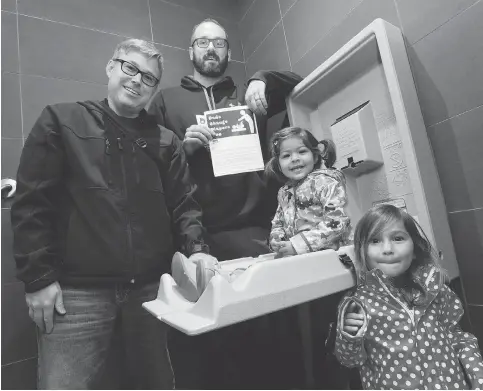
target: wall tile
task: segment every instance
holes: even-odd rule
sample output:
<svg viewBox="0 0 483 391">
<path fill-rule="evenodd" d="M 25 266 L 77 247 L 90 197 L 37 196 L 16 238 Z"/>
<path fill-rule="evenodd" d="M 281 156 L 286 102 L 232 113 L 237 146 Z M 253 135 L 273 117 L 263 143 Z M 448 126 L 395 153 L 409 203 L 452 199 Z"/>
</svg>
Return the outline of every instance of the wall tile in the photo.
<svg viewBox="0 0 483 391">
<path fill-rule="evenodd" d="M 449 222 L 456 254 L 458 264 L 465 291 L 468 304 L 479 305 L 483 305 L 483 285 L 480 278 L 483 274 L 483 209 L 467 211 L 454 213 L 449 213 Z"/>
<path fill-rule="evenodd" d="M 117 44 L 122 41 L 123 37 L 108 34 L 19 15 L 19 24 L 21 67 L 22 73 L 67 79 L 107 83 L 107 77 L 105 71 L 105 67 Z"/>
<path fill-rule="evenodd" d="M 164 61 L 164 72 L 161 81 L 161 87 L 166 88 L 180 85 L 180 81 L 182 77 L 193 74 L 193 67 L 189 58 L 189 54 L 188 50 L 179 49 L 161 45 L 156 45 L 163 55 Z"/>
<path fill-rule="evenodd" d="M 147 0 L 70 0 L 18 0 L 18 13 L 39 17 L 87 28 L 91 28 L 124 36 L 150 40 L 152 39 L 149 18 L 149 12 Z"/>
<path fill-rule="evenodd" d="M 296 0 L 279 0 L 280 8 L 282 15 L 286 15 L 285 14 L 294 3 L 298 1 Z"/>
<path fill-rule="evenodd" d="M 483 207 L 483 183 L 481 179 L 483 170 L 483 160 L 481 156 L 483 149 L 483 106 L 462 115 L 429 128 L 428 132 L 434 155 L 446 204 L 447 211 L 457 211 Z"/>
<path fill-rule="evenodd" d="M 16 175 L 20 158 L 21 151 L 23 146 L 23 142 L 21 138 L 9 139 L 2 138 L 1 151 L 2 152 L 1 159 L 1 177 L 3 178 L 7 177 L 12 178 L 16 178 Z"/>
<path fill-rule="evenodd" d="M 19 69 L 17 30 L 17 15 L 5 12 L 1 12 L 1 47 L 2 45 L 1 54 L 1 68 L 2 72 L 14 72 L 18 73 Z"/>
<path fill-rule="evenodd" d="M 479 343 L 480 351 L 483 351 L 483 306 L 479 306 L 469 305 L 468 310 L 471 321 L 472 326 L 472 330 L 474 334 L 477 338 Z"/>
<path fill-rule="evenodd" d="M 29 134 L 31 129 L 45 106 L 56 103 L 81 101 L 85 100 L 102 99 L 107 96 L 107 85 L 88 83 L 84 83 L 73 81 L 47 78 L 35 76 L 22 75 L 22 98 L 23 106 L 24 128 L 25 138 Z"/>
<path fill-rule="evenodd" d="M 37 358 L 33 358 L 5 366 L 1 367 L 2 375 L 2 383 L 1 385 L 2 389 L 8 389 L 29 390 L 37 388 Z"/>
<path fill-rule="evenodd" d="M 15 276 L 16 270 L 15 262 L 13 256 L 13 235 L 11 226 L 10 215 L 10 209 L 2 209 L 1 212 L 2 241 L 1 256 L 1 284 L 9 283 L 17 281 Z"/>
<path fill-rule="evenodd" d="M 416 81 L 419 99 L 426 125 L 429 126 L 483 104 L 483 79 L 480 74 L 483 67 L 483 18 L 483 2 L 480 1 L 469 9 L 462 13 L 415 44 L 408 51 L 414 76 Z"/>
<path fill-rule="evenodd" d="M 194 11 L 158 0 L 149 0 L 150 4 L 154 41 L 162 44 L 185 49 L 189 48 L 189 42 L 193 26 L 205 18 L 198 12 Z"/>
<path fill-rule="evenodd" d="M 2 73 L 1 94 L 2 94 L 1 107 L 2 112 L 1 121 L 1 131 L 2 137 L 21 138 L 22 136 L 21 112 L 20 107 L 20 94 L 19 75 L 17 74 Z"/>
<path fill-rule="evenodd" d="M 36 332 L 35 325 L 28 315 L 28 309 L 25 301 L 24 286 L 22 282 L 12 284 L 2 285 L 2 296 L 1 300 L 2 304 L 1 311 L 2 316 L 1 320 L 2 330 L 1 340 L 2 344 L 2 365 L 37 356 L 37 351 Z"/>
<path fill-rule="evenodd" d="M 232 24 L 221 22 L 228 34 L 232 59 L 239 61 L 244 61 L 244 54 L 243 54 L 241 38 L 239 26 L 233 22 Z M 193 25 L 189 30 L 191 35 Z"/>
<path fill-rule="evenodd" d="M 252 5 L 256 0 L 238 0 L 238 10 L 239 14 L 238 21 L 239 21 L 243 20 L 246 15 L 247 12 Z"/>
<path fill-rule="evenodd" d="M 179 48 L 188 49 L 191 35 L 193 27 L 204 19 L 210 15 L 175 5 L 159 0 L 149 0 L 150 4 L 153 29 L 154 41 L 165 45 L 178 47 Z M 229 36 L 231 52 L 234 59 L 242 61 L 243 57 L 239 35 L 238 28 L 235 23 L 227 23 L 220 21 L 220 22 L 226 30 Z"/>
<path fill-rule="evenodd" d="M 396 8 L 393 1 L 381 0 L 364 0 L 339 24 L 336 26 L 323 38 L 306 54 L 297 62 L 293 66 L 294 71 L 301 75 L 306 76 L 340 49 L 345 44 L 356 35 L 376 19 L 381 18 L 394 25 L 399 27 L 399 21 Z"/>
<path fill-rule="evenodd" d="M 249 78 L 255 72 L 263 69 L 278 70 L 290 70 L 290 65 L 288 55 L 286 48 L 286 43 L 281 24 L 279 24 L 270 34 L 262 44 L 246 63 L 246 72 Z"/>
<path fill-rule="evenodd" d="M 280 20 L 280 12 L 277 0 L 257 0 L 250 8 L 244 19 L 240 22 L 240 31 L 242 39 L 245 59 L 249 58 L 262 41 L 272 29 Z"/>
<path fill-rule="evenodd" d="M 237 1 L 215 0 L 205 0 L 201 1 L 197 0 L 167 0 L 168 2 L 181 5 L 188 8 L 200 11 L 201 12 L 210 15 L 215 18 L 222 18 L 229 21 L 233 22 L 237 22 L 242 15 L 240 15 L 240 6 Z M 223 22 L 221 19 L 219 22 Z"/>
<path fill-rule="evenodd" d="M 304 0 L 296 3 L 284 17 L 284 24 L 291 60 L 294 64 L 323 37 L 335 26 L 337 26 L 361 0 L 346 0 L 342 2 L 338 2 L 331 0 Z"/>
<path fill-rule="evenodd" d="M 3 0 L 0 2 L 1 6 L 1 10 L 9 11 L 12 12 L 16 12 L 16 0 Z M 3 24 L 3 21 L 2 22 Z"/>
<path fill-rule="evenodd" d="M 440 26 L 457 14 L 463 11 L 478 0 L 427 0 L 423 1 L 417 0 L 396 0 L 402 25 L 409 44 L 412 44 Z"/>
</svg>

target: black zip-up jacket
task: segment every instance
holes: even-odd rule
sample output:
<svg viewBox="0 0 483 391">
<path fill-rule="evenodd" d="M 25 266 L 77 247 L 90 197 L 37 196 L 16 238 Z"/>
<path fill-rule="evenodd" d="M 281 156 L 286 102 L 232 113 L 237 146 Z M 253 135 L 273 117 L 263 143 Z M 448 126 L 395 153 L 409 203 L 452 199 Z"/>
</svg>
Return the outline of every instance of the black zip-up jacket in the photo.
<svg viewBox="0 0 483 391">
<path fill-rule="evenodd" d="M 214 177 L 210 153 L 204 148 L 199 148 L 193 155 L 188 157 L 190 171 L 197 186 L 195 196 L 203 210 L 203 224 L 209 233 L 254 226 L 270 228 L 270 224 L 277 206 L 277 194 L 280 184 L 275 181 L 268 182 L 261 172 L 251 172 L 219 177 Z M 196 116 L 206 111 L 244 104 L 246 87 L 236 85 L 231 77 L 227 76 L 210 87 L 206 88 L 189 76 L 184 76 L 181 81 L 181 85 L 163 90 L 153 99 L 148 111 L 156 116 L 158 123 L 174 131 L 182 140 L 188 127 L 197 123 Z M 265 90 L 268 103 L 268 115 L 257 119 L 260 141 L 265 160 L 269 159 L 268 152 L 268 142 L 270 136 L 267 131 L 267 119 L 286 110 L 286 98 L 292 90 L 302 79 L 299 75 L 288 71 L 270 71 L 262 70 L 254 74 L 249 80 L 263 80 L 267 86 Z"/>
<path fill-rule="evenodd" d="M 25 283 L 26 292 L 34 292 L 56 281 L 74 284 L 100 284 L 124 282 L 141 283 L 158 279 L 161 274 L 169 271 L 172 256 L 178 248 L 188 255 L 199 250 L 202 240 L 201 211 L 193 196 L 195 186 L 190 183 L 189 172 L 181 142 L 172 132 L 160 126 L 143 110 L 137 118 L 125 118 L 115 115 L 105 100 L 101 102 L 64 103 L 46 107 L 35 124 L 24 146 L 17 175 L 17 191 L 11 214 L 14 237 L 14 254 L 17 264 L 17 277 Z"/>
</svg>

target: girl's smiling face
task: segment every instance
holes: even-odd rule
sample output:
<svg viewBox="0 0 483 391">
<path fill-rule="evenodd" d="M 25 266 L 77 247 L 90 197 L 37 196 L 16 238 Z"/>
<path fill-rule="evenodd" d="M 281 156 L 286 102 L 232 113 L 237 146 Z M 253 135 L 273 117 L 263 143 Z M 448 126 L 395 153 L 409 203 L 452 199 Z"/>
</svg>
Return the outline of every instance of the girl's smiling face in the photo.
<svg viewBox="0 0 483 391">
<path fill-rule="evenodd" d="M 298 181 L 306 177 L 314 169 L 315 161 L 314 155 L 310 149 L 304 144 L 301 138 L 297 137 L 289 137 L 281 142 L 280 148 L 279 161 L 280 168 L 283 175 L 290 180 L 294 181 Z"/>
<path fill-rule="evenodd" d="M 390 224 L 378 235 L 370 239 L 367 244 L 366 256 L 367 258 L 367 265 L 369 269 L 377 268 L 384 272 L 388 277 L 396 277 L 401 275 L 408 270 L 414 258 L 414 244 L 402 221 L 397 221 Z"/>
</svg>

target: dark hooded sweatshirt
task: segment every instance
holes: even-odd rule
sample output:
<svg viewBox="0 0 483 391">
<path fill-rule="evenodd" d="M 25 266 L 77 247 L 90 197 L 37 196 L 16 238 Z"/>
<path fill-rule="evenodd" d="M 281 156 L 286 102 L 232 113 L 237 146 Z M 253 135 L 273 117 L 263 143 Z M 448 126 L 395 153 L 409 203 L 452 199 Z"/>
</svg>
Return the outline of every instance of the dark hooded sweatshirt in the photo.
<svg viewBox="0 0 483 391">
<path fill-rule="evenodd" d="M 254 226 L 270 228 L 270 223 L 277 206 L 276 197 L 280 184 L 266 182 L 262 172 L 252 172 L 218 177 L 214 177 L 210 154 L 205 148 L 199 148 L 188 160 L 191 173 L 197 186 L 195 196 L 203 209 L 203 224 L 210 233 Z M 245 88 L 241 88 L 234 83 L 231 77 L 226 77 L 207 89 L 188 75 L 181 79 L 181 86 L 165 89 L 154 98 L 148 111 L 156 116 L 158 123 L 174 131 L 183 140 L 187 128 L 197 123 L 196 116 L 202 114 L 206 111 L 244 104 Z M 291 72 L 260 71 L 248 80 L 263 80 L 266 84 L 266 95 L 269 106 L 268 111 L 268 118 L 286 109 L 285 99 L 292 90 L 303 78 Z M 257 118 L 257 122 L 264 159 L 268 159 L 268 138 L 266 126 L 266 118 Z"/>
<path fill-rule="evenodd" d="M 23 149 L 17 176 L 17 193 L 11 211 L 14 240 L 14 254 L 17 264 L 18 278 L 23 281 L 27 292 L 34 292 L 56 281 L 78 284 L 156 281 L 164 273 L 169 271 L 172 256 L 178 248 L 189 254 L 198 250 L 202 242 L 201 212 L 199 206 L 192 196 L 195 188 L 190 182 L 188 168 L 181 142 L 172 132 L 157 125 L 154 119 L 143 110 L 137 118 L 118 117 L 105 101 L 99 102 L 62 103 L 46 107 L 32 129 Z"/>
</svg>

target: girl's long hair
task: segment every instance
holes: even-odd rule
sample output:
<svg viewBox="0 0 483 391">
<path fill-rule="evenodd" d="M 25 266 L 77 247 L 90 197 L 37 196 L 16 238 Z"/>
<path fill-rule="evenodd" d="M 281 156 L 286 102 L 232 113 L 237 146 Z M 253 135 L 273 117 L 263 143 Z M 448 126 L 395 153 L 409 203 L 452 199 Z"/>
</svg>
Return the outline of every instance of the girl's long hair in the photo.
<svg viewBox="0 0 483 391">
<path fill-rule="evenodd" d="M 276 178 L 281 182 L 286 182 L 287 178 L 283 174 L 280 168 L 279 162 L 280 148 L 283 141 L 292 137 L 297 137 L 301 139 L 305 146 L 312 151 L 315 160 L 314 169 L 318 169 L 322 167 L 323 162 L 327 168 L 333 168 L 336 158 L 336 150 L 335 145 L 332 140 L 326 139 L 319 141 L 306 129 L 298 127 L 287 127 L 276 132 L 272 137 L 270 143 L 270 151 L 271 157 L 265 168 L 265 172 L 267 176 Z M 321 143 L 324 147 L 323 152 L 319 147 Z"/>
<path fill-rule="evenodd" d="M 432 245 L 421 227 L 410 214 L 390 204 L 380 204 L 368 210 L 357 224 L 354 235 L 354 246 L 356 261 L 359 262 L 361 273 L 369 270 L 367 253 L 368 245 L 372 239 L 377 237 L 391 224 L 398 222 L 402 222 L 413 242 L 414 248 L 414 258 L 408 271 L 410 288 L 415 288 L 420 294 L 418 300 L 408 299 L 412 304 L 417 305 L 424 303 L 427 295 L 427 288 L 423 277 L 420 272 L 422 267 L 429 265 L 436 267 L 440 271 L 441 283 L 445 281 L 446 275 L 439 263 L 439 254 Z"/>
</svg>

